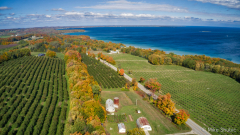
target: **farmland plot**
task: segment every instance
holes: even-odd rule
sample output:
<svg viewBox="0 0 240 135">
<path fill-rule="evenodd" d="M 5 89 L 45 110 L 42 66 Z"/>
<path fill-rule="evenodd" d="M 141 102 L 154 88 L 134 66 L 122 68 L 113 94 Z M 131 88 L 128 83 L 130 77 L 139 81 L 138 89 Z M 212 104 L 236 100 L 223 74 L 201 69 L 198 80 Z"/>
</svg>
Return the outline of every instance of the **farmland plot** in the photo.
<svg viewBox="0 0 240 135">
<path fill-rule="evenodd" d="M 63 60 L 51 58 L 41 57 L 29 56 L 11 60 L 0 65 L 0 129 L 0 135 L 9 135 L 14 134 L 19 135 L 42 134 L 40 135 L 55 134 L 63 134 L 66 116 L 68 104 L 68 99 L 67 82 L 65 76 L 65 64 Z"/>
<path fill-rule="evenodd" d="M 125 58 L 126 61 L 120 61 L 116 61 L 116 68 L 119 64 L 125 71 L 132 70 L 132 74 L 128 76 L 138 79 L 143 76 L 146 80 L 150 78 L 157 78 L 158 82 L 162 84 L 161 91 L 165 94 L 169 92 L 172 96 L 172 98 L 180 109 L 184 109 L 188 110 L 190 114 L 190 118 L 200 125 L 204 128 L 209 129 L 211 134 L 240 134 L 240 128 L 239 130 L 240 121 L 239 123 L 240 115 L 240 83 L 231 78 L 220 74 L 216 74 L 209 72 L 195 71 L 184 67 L 172 65 L 152 65 L 143 61 L 127 61 L 128 60 L 139 59 L 134 56 L 127 54 L 119 54 L 115 55 L 110 55 L 115 59 L 120 59 Z M 216 131 L 218 128 L 218 132 Z"/>
<path fill-rule="evenodd" d="M 87 69 L 89 74 L 94 77 L 94 81 L 95 79 L 99 84 L 101 86 L 104 88 L 120 88 L 124 86 L 126 82 L 126 80 L 124 78 L 119 76 L 116 71 L 115 71 L 109 67 L 105 65 L 99 61 L 95 59 L 89 57 L 85 54 L 81 54 L 82 58 L 82 61 L 87 65 Z"/>
</svg>

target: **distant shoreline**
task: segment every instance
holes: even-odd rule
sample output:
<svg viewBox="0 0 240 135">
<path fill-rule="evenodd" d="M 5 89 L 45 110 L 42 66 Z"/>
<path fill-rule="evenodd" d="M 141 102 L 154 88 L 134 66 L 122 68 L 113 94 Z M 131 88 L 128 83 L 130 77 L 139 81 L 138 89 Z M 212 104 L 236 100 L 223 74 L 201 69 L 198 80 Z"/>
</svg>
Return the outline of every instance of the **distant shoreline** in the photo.
<svg viewBox="0 0 240 135">
<path fill-rule="evenodd" d="M 131 30 L 136 30 L 133 28 L 128 31 L 121 32 L 121 28 L 113 28 L 108 30 L 108 28 L 95 29 L 89 28 L 90 29 L 85 29 L 85 33 L 64 33 L 67 35 L 85 35 L 90 36 L 91 39 L 101 40 L 107 42 L 112 41 L 110 42 L 117 43 L 122 43 L 127 46 L 133 46 L 136 48 L 150 49 L 155 50 L 155 49 L 160 50 L 162 50 L 168 53 L 172 52 L 178 55 L 203 55 L 208 56 L 212 58 L 217 58 L 224 59 L 230 61 L 234 63 L 240 64 L 239 56 L 238 56 L 235 51 L 233 54 L 228 51 L 224 52 L 224 51 L 227 46 L 219 48 L 219 49 L 213 48 L 214 44 L 210 47 L 206 46 L 207 45 L 201 46 L 204 48 L 199 48 L 201 43 L 198 44 L 197 40 L 192 41 L 197 44 L 195 48 L 189 43 L 188 42 L 185 46 L 184 43 L 188 39 L 183 36 L 182 36 L 184 40 L 179 40 L 171 42 L 172 41 L 168 42 L 166 39 L 170 40 L 170 38 L 173 38 L 177 36 L 171 36 L 166 35 L 163 39 L 157 40 L 156 41 L 157 36 L 152 38 L 148 36 L 143 35 L 143 33 L 140 33 L 139 37 L 147 37 L 146 40 L 137 38 L 136 33 L 135 35 L 130 33 L 131 34 L 128 33 L 132 31 Z M 201 33 L 205 33 L 202 35 L 208 34 L 213 35 L 210 33 L 214 33 L 217 28 L 212 29 L 210 28 L 203 27 L 203 29 L 201 28 L 194 28 L 196 34 Z M 111 36 L 111 31 L 114 31 L 112 34 L 114 34 L 119 31 L 120 35 L 115 36 Z M 202 43 L 205 43 L 205 38 L 202 38 Z M 210 39 L 212 38 L 206 38 L 206 43 Z M 218 41 L 219 40 L 215 39 L 212 41 L 218 42 Z M 177 31 L 173 28 L 169 28 L 172 30 Z M 174 44 L 179 42 L 183 42 L 179 44 Z M 177 28 L 179 29 L 183 29 L 184 30 L 185 28 Z M 220 39 L 218 45 L 219 44 L 223 41 L 220 41 Z M 125 33 L 127 36 L 126 38 L 124 35 Z M 222 43 L 229 43 L 226 41 Z M 221 49 L 223 49 L 223 52 L 220 50 Z M 192 29 L 190 28 L 186 28 L 187 29 Z M 135 36 L 135 37 L 132 38 L 132 36 Z M 229 42 L 230 45 L 232 43 L 230 42 Z M 118 30 L 115 32 L 114 30 Z M 148 29 L 147 27 L 145 30 Z M 225 34 L 229 35 L 228 33 Z M 196 38 L 196 35 L 195 37 L 192 38 Z M 238 41 L 237 39 L 235 42 Z M 220 51 L 223 53 L 218 52 Z M 200 49 L 195 49 L 198 48 Z"/>
</svg>

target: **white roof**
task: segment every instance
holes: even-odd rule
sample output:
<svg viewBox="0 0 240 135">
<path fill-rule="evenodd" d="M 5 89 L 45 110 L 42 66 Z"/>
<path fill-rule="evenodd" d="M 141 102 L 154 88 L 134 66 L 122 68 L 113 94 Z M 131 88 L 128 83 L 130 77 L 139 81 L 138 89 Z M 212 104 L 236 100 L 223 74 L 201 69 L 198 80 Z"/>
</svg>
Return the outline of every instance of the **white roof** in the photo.
<svg viewBox="0 0 240 135">
<path fill-rule="evenodd" d="M 119 123 L 118 126 L 119 130 L 122 129 L 126 129 L 124 123 Z"/>
<path fill-rule="evenodd" d="M 111 112 L 115 112 L 115 110 L 113 102 L 111 99 L 107 99 L 109 100 L 106 100 L 106 111 Z"/>
</svg>

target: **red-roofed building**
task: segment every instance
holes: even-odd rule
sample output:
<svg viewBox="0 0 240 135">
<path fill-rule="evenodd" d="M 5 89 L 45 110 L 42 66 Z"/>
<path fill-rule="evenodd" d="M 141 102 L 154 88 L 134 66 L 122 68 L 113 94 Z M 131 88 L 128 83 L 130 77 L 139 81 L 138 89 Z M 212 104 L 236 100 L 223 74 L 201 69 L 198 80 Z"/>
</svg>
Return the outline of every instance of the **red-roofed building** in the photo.
<svg viewBox="0 0 240 135">
<path fill-rule="evenodd" d="M 142 130 L 152 131 L 152 129 L 148 121 L 145 117 L 140 117 L 137 119 L 137 123 L 138 127 L 144 129 Z"/>
</svg>

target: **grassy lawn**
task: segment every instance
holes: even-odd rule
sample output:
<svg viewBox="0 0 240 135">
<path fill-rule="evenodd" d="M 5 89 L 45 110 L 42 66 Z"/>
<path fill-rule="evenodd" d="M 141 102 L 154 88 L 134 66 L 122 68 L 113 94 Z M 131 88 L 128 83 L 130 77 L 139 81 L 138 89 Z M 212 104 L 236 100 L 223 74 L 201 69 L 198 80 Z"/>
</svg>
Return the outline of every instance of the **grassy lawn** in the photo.
<svg viewBox="0 0 240 135">
<path fill-rule="evenodd" d="M 103 89 L 102 93 L 101 94 L 102 99 L 105 101 L 110 98 L 112 101 L 114 97 L 119 97 L 119 102 L 120 106 L 116 113 L 114 114 L 121 114 L 125 113 L 128 115 L 126 116 L 131 115 L 134 121 L 130 121 L 129 117 L 127 117 L 127 122 L 124 122 L 125 126 L 126 126 L 126 130 L 129 130 L 137 127 L 136 122 L 136 120 L 140 117 L 146 117 L 148 120 L 153 130 L 153 131 L 148 132 L 152 135 L 166 134 L 175 133 L 186 132 L 190 130 L 191 129 L 185 130 L 181 130 L 177 129 L 173 123 L 167 119 L 156 109 L 150 104 L 147 102 L 142 100 L 142 98 L 133 91 L 122 91 L 119 89 Z M 107 130 L 109 131 L 111 135 L 119 134 L 118 133 L 118 128 L 117 123 L 109 122 L 107 122 L 106 125 Z M 142 112 L 140 114 L 136 113 L 136 109 L 138 109 Z M 137 100 L 137 107 L 136 104 L 136 98 Z M 112 128 L 112 130 L 109 129 Z"/>
<path fill-rule="evenodd" d="M 172 98 L 179 108 L 188 110 L 190 114 L 190 118 L 203 127 L 208 128 L 208 127 L 218 129 L 223 128 L 227 129 L 229 128 L 233 129 L 237 129 L 237 135 L 239 132 L 240 106 L 240 83 L 229 77 L 224 75 L 211 73 L 212 72 L 195 71 L 184 67 L 172 65 L 152 65 L 145 61 L 131 61 L 134 60 L 146 60 L 146 59 L 131 55 L 127 54 L 111 54 L 116 62 L 116 68 L 119 64 L 125 71 L 126 74 L 128 70 L 132 70 L 132 74 L 130 76 L 139 80 L 140 77 L 144 77 L 146 80 L 150 78 L 157 78 L 158 82 L 162 83 L 162 92 L 165 94 L 169 92 L 172 96 Z M 119 60 L 126 60 L 124 61 L 117 61 Z M 213 134 L 217 133 L 211 132 Z"/>
<path fill-rule="evenodd" d="M 59 52 L 56 52 L 56 57 L 63 59 L 64 59 L 64 54 Z M 31 55 L 35 56 L 39 56 L 37 55 L 41 53 L 43 54 L 46 54 L 46 52 L 31 52 Z"/>
</svg>

